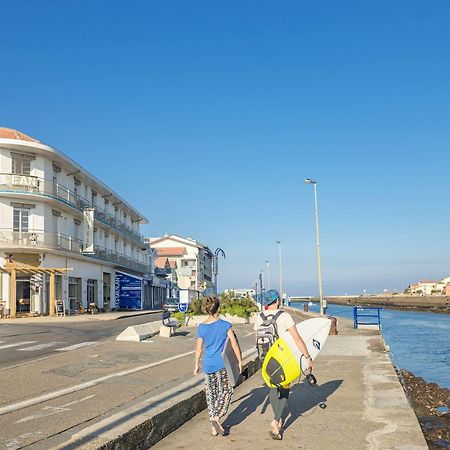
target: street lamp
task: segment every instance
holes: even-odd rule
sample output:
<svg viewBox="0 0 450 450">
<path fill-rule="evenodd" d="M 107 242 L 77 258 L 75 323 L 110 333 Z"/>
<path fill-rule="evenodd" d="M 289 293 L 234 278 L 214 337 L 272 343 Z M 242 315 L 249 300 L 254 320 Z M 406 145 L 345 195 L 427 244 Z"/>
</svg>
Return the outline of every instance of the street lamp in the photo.
<svg viewBox="0 0 450 450">
<path fill-rule="evenodd" d="M 270 264 L 268 260 L 264 261 L 266 262 L 267 274 L 267 290 L 270 290 L 270 267 L 269 263 Z"/>
<path fill-rule="evenodd" d="M 216 295 L 218 292 L 218 264 L 219 256 L 221 256 L 225 259 L 226 256 L 224 251 L 220 248 L 217 248 L 214 253 L 212 260 L 213 264 L 214 287 L 214 288 Z"/>
<path fill-rule="evenodd" d="M 280 293 L 281 298 L 283 295 L 282 276 L 282 265 L 281 246 L 281 241 L 277 241 L 279 240 L 275 241 L 278 245 L 279 255 L 279 275 Z"/>
<path fill-rule="evenodd" d="M 320 248 L 319 232 L 318 211 L 317 188 L 317 181 L 308 178 L 304 180 L 305 184 L 313 185 L 314 191 L 315 214 L 316 230 L 316 237 L 317 259 L 318 276 L 319 288 L 320 312 L 321 315 L 324 315 L 324 303 L 322 281 L 321 267 Z"/>
</svg>

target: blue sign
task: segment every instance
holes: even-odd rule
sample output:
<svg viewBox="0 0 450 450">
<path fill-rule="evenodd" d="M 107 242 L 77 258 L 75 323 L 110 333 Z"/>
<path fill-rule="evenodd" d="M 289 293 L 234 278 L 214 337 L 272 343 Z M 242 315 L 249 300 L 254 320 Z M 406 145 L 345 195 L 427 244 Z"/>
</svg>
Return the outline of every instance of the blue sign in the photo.
<svg viewBox="0 0 450 450">
<path fill-rule="evenodd" d="M 115 272 L 115 305 L 117 309 L 142 310 L 142 279 L 120 272 Z"/>
<path fill-rule="evenodd" d="M 187 310 L 189 305 L 186 303 L 178 303 L 178 308 L 179 312 L 184 313 L 186 313 Z"/>
</svg>

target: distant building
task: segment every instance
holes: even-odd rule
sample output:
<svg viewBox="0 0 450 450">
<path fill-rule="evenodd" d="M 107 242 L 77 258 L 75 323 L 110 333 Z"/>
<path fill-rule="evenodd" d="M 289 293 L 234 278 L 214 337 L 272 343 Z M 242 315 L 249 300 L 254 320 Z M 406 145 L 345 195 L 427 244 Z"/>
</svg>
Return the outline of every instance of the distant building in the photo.
<svg viewBox="0 0 450 450">
<path fill-rule="evenodd" d="M 189 281 L 189 288 L 193 294 L 197 296 L 204 290 L 208 288 L 214 289 L 214 285 L 212 277 L 212 268 L 213 254 L 207 245 L 190 238 L 185 238 L 175 235 L 164 235 L 166 236 L 154 238 L 148 238 L 147 241 L 151 248 L 157 252 L 158 256 L 158 264 L 166 264 L 165 259 L 169 261 L 170 267 L 174 269 L 178 280 L 182 278 Z"/>
<path fill-rule="evenodd" d="M 225 294 L 232 293 L 234 293 L 235 297 L 238 298 L 252 298 L 253 295 L 255 295 L 255 290 L 253 289 L 228 289 L 224 291 Z"/>
<path fill-rule="evenodd" d="M 436 281 L 430 280 L 423 280 L 411 285 L 405 291 L 411 294 L 426 295 L 432 295 L 441 294 L 445 286 L 444 284 Z"/>
</svg>

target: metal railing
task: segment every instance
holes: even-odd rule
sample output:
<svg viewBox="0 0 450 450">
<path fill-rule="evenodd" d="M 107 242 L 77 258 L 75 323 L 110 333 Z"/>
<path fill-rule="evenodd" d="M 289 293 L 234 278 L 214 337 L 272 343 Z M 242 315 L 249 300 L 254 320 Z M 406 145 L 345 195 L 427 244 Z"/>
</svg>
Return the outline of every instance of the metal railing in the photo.
<svg viewBox="0 0 450 450">
<path fill-rule="evenodd" d="M 7 189 L 16 192 L 27 192 L 37 194 L 41 194 L 55 198 L 80 210 L 89 207 L 95 208 L 94 217 L 106 225 L 122 233 L 138 242 L 141 245 L 147 245 L 144 240 L 144 236 L 137 231 L 132 229 L 123 222 L 105 210 L 101 208 L 94 206 L 86 199 L 81 196 L 77 193 L 68 189 L 59 183 L 30 175 L 25 175 L 5 173 L 0 173 L 0 189 Z"/>
<path fill-rule="evenodd" d="M 32 230 L 34 231 L 22 232 L 13 231 L 10 229 L 0 229 L 0 247 L 27 249 L 60 250 L 78 254 L 83 254 L 83 244 L 81 240 L 60 233 Z M 123 267 L 135 270 L 144 273 L 149 273 L 151 269 L 150 265 L 138 260 L 118 253 L 101 246 L 94 245 L 94 254 L 84 254 L 84 256 L 105 261 Z"/>
</svg>

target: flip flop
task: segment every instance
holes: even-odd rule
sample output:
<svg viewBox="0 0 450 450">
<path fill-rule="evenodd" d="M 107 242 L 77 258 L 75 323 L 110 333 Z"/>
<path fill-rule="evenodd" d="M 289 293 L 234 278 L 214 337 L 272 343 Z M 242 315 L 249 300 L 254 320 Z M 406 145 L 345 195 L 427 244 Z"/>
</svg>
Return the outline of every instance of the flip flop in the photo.
<svg viewBox="0 0 450 450">
<path fill-rule="evenodd" d="M 216 420 L 211 420 L 210 423 L 212 427 L 215 431 L 216 433 L 222 435 L 220 436 L 225 436 L 225 430 L 221 427 L 220 423 Z"/>
<path fill-rule="evenodd" d="M 281 432 L 275 433 L 272 431 L 269 432 L 269 433 L 272 439 L 275 440 L 282 440 L 282 437 Z"/>
</svg>

